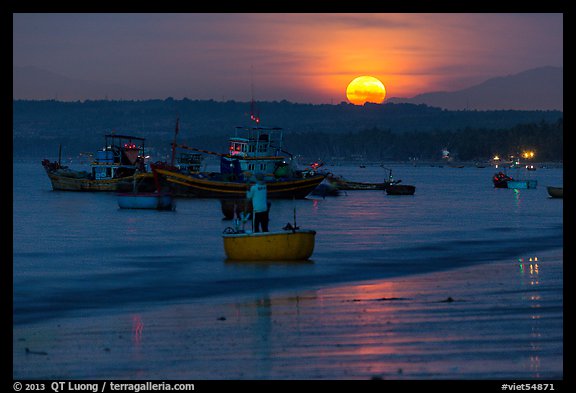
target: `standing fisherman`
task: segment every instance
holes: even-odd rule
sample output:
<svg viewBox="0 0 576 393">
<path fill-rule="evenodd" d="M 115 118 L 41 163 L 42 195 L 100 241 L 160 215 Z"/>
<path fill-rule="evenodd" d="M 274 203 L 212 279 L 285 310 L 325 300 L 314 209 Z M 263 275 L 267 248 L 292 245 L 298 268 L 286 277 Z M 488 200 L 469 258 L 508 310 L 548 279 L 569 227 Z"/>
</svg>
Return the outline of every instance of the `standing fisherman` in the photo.
<svg viewBox="0 0 576 393">
<path fill-rule="evenodd" d="M 252 201 L 254 220 L 254 232 L 260 232 L 260 226 L 263 232 L 268 232 L 269 212 L 269 205 L 267 201 L 267 188 L 264 181 L 264 177 L 262 173 L 257 173 L 256 178 L 257 182 L 247 191 L 247 199 Z"/>
</svg>

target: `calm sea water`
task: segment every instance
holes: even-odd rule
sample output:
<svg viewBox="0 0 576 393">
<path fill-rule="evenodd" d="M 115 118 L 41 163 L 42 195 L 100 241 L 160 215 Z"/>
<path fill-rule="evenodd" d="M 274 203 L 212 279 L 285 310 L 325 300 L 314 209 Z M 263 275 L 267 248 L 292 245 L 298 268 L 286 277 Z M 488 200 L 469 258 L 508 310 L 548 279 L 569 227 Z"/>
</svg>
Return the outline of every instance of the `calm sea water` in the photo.
<svg viewBox="0 0 576 393">
<path fill-rule="evenodd" d="M 54 191 L 39 161 L 13 162 L 13 296 L 15 324 L 30 323 L 56 317 L 91 314 L 120 310 L 127 305 L 154 305 L 240 294 L 257 294 L 277 290 L 319 287 L 345 282 L 408 275 L 500 260 L 521 258 L 544 250 L 562 248 L 563 218 L 563 200 L 549 198 L 545 186 L 563 186 L 563 169 L 541 168 L 529 174 L 539 182 L 536 190 L 494 189 L 491 182 L 494 168 L 474 168 L 392 166 L 395 178 L 416 186 L 415 196 L 388 196 L 382 191 L 349 191 L 339 196 L 304 200 L 273 200 L 270 227 L 273 231 L 293 221 L 294 210 L 299 227 L 317 230 L 316 246 L 310 262 L 302 263 L 235 263 L 225 261 L 221 232 L 232 223 L 223 219 L 219 200 L 206 199 L 178 199 L 175 212 L 119 210 L 114 193 L 82 193 Z M 380 167 L 335 166 L 326 169 L 349 180 L 380 182 L 387 173 Z"/>
</svg>

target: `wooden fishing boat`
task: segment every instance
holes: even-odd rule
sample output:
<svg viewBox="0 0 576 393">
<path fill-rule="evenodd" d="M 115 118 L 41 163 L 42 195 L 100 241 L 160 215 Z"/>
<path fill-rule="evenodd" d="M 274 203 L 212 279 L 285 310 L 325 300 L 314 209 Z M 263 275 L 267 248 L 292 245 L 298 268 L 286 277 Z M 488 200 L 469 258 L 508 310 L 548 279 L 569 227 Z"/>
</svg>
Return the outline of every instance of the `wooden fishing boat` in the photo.
<svg viewBox="0 0 576 393">
<path fill-rule="evenodd" d="M 563 187 L 558 187 L 548 186 L 547 189 L 547 191 L 550 197 L 555 198 L 563 198 Z"/>
<path fill-rule="evenodd" d="M 395 183 L 397 184 L 391 184 L 387 185 L 385 189 L 387 194 L 390 195 L 413 195 L 415 192 L 415 186 L 411 185 L 402 185 Z"/>
<path fill-rule="evenodd" d="M 174 170 L 157 168 L 156 171 L 167 181 L 176 185 L 174 191 L 176 196 L 185 197 L 211 198 L 228 199 L 237 199 L 245 197 L 250 185 L 249 178 L 243 177 L 242 179 L 230 180 L 230 178 L 218 173 L 208 173 L 184 174 Z M 323 181 L 325 175 L 321 174 L 317 174 L 306 177 L 300 178 L 281 179 L 265 177 L 267 188 L 268 198 L 275 199 L 290 199 L 294 198 L 299 199 L 303 199 Z"/>
<path fill-rule="evenodd" d="M 158 166 L 155 170 L 160 176 L 163 182 L 170 183 L 176 196 L 183 197 L 215 198 L 224 199 L 238 199 L 244 197 L 249 187 L 249 182 L 254 180 L 254 176 L 260 173 L 264 175 L 269 198 L 303 199 L 322 182 L 326 175 L 309 168 L 302 170 L 295 169 L 292 164 L 292 155 L 282 150 L 282 130 L 277 127 L 259 127 L 237 127 L 235 135 L 229 138 L 229 149 L 227 153 L 218 153 L 174 143 L 171 146 L 219 156 L 220 158 L 220 172 L 210 172 L 184 173 L 176 168 Z M 287 156 L 280 153 L 287 153 Z"/>
<path fill-rule="evenodd" d="M 119 207 L 123 209 L 142 209 L 165 210 L 174 210 L 175 206 L 174 199 L 172 195 L 168 193 L 151 192 L 147 193 L 141 192 L 136 193 L 121 193 L 117 194 L 118 198 L 117 199 Z"/>
<path fill-rule="evenodd" d="M 331 174 L 327 176 L 326 180 L 335 186 L 338 190 L 385 190 L 387 182 L 377 183 L 361 182 L 351 181 Z"/>
<path fill-rule="evenodd" d="M 42 164 L 51 182 L 53 190 L 70 191 L 117 191 L 124 185 L 131 187 L 134 178 L 138 179 L 143 186 L 152 186 L 152 174 L 146 170 L 144 145 L 145 139 L 132 136 L 110 134 L 105 136 L 105 144 L 103 149 L 96 152 L 95 159 L 90 165 L 89 171 L 71 169 L 66 166 L 61 165 L 60 158 L 54 162 L 44 159 Z"/>
<path fill-rule="evenodd" d="M 388 179 L 381 183 L 377 183 L 359 182 L 347 180 L 341 177 L 330 174 L 327 176 L 326 180 L 335 186 L 338 190 L 385 190 L 388 195 L 413 195 L 415 191 L 415 186 L 411 185 L 400 185 L 401 180 L 394 180 L 391 169 L 383 167 L 383 168 L 389 170 Z"/>
<path fill-rule="evenodd" d="M 316 232 L 312 230 L 296 229 L 298 230 L 287 230 L 271 232 L 243 233 L 235 233 L 231 231 L 222 235 L 223 239 L 225 252 L 228 259 L 234 261 L 304 261 L 309 259 L 313 252 L 315 244 L 315 238 Z"/>
</svg>

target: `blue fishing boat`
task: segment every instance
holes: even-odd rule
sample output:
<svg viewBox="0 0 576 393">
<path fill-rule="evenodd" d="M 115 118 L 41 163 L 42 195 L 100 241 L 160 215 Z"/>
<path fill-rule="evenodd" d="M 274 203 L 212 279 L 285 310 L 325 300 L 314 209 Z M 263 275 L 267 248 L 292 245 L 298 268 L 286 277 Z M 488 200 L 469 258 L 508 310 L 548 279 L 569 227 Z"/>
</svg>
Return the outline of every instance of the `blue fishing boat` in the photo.
<svg viewBox="0 0 576 393">
<path fill-rule="evenodd" d="M 165 210 L 174 210 L 175 206 L 174 199 L 172 195 L 168 193 L 150 192 L 148 193 L 141 192 L 137 193 L 121 193 L 117 194 L 118 198 L 117 197 L 118 204 L 121 209 L 142 209 Z"/>
<path fill-rule="evenodd" d="M 237 127 L 234 135 L 229 138 L 229 147 L 227 153 L 219 153 L 196 148 L 181 144 L 172 143 L 173 148 L 179 148 L 217 156 L 220 158 L 220 172 L 207 172 L 185 173 L 171 166 L 157 167 L 154 171 L 161 176 L 163 182 L 171 184 L 176 196 L 227 199 L 239 199 L 244 198 L 249 187 L 249 181 L 257 174 L 263 174 L 267 186 L 268 198 L 303 199 L 323 181 L 326 175 L 316 172 L 313 168 L 299 169 L 295 167 L 291 154 L 283 150 L 283 136 L 281 127 Z"/>
</svg>

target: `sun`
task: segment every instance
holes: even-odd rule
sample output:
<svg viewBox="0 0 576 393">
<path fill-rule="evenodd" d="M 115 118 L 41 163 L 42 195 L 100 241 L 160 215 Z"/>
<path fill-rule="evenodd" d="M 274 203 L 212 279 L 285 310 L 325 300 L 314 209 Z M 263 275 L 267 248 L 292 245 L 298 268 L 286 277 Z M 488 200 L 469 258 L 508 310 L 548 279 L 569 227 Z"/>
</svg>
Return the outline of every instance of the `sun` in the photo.
<svg viewBox="0 0 576 393">
<path fill-rule="evenodd" d="M 386 90 L 382 82 L 377 78 L 370 76 L 360 76 L 351 81 L 348 86 L 346 92 L 347 99 L 353 104 L 358 105 L 362 105 L 367 102 L 374 103 L 382 103 L 386 95 Z"/>
</svg>

